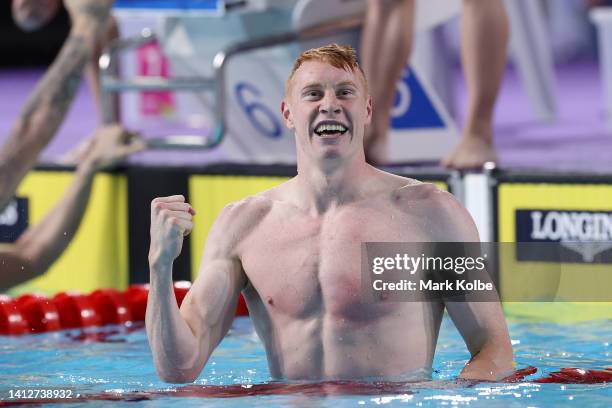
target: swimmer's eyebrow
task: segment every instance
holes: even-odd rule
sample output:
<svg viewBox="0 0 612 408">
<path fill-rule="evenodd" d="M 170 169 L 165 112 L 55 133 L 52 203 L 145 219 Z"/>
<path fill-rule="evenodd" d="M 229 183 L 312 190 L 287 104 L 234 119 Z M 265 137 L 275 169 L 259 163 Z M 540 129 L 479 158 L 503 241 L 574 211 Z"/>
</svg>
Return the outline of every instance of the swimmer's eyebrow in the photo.
<svg viewBox="0 0 612 408">
<path fill-rule="evenodd" d="M 349 87 L 357 88 L 357 85 L 352 81 L 342 81 L 335 86 L 338 88 L 350 86 Z"/>
<path fill-rule="evenodd" d="M 309 83 L 308 83 L 302 87 L 302 92 L 315 89 L 320 89 L 324 87 L 322 83 L 318 82 L 311 82 Z M 337 83 L 339 84 L 335 84 L 335 88 L 351 87 L 357 89 L 357 85 L 353 81 L 347 80 L 348 81 L 344 81 Z"/>
<path fill-rule="evenodd" d="M 302 87 L 302 91 L 313 89 L 319 89 L 323 87 L 323 86 L 321 83 L 317 82 L 312 82 L 308 83 Z"/>
</svg>

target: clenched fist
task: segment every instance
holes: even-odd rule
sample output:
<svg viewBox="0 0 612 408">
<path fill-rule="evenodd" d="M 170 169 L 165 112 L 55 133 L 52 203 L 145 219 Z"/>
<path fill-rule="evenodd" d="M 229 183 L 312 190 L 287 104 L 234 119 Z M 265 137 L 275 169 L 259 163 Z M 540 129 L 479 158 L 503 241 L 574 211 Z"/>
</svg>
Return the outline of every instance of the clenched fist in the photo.
<svg viewBox="0 0 612 408">
<path fill-rule="evenodd" d="M 151 204 L 151 242 L 149 254 L 149 261 L 151 266 L 160 265 L 166 267 L 170 267 L 173 262 L 179 255 L 181 251 L 184 237 L 190 233 L 193 227 L 192 218 L 196 213 L 189 203 L 186 203 L 184 196 L 180 195 L 165 197 L 159 197 L 154 199 Z"/>
</svg>

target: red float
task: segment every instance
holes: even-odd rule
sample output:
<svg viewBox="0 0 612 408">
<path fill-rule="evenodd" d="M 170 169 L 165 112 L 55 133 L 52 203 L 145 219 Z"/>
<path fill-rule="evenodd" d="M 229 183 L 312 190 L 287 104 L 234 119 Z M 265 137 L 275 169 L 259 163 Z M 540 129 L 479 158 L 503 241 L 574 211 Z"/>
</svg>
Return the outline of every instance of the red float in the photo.
<svg viewBox="0 0 612 408">
<path fill-rule="evenodd" d="M 20 335 L 28 332 L 28 324 L 17 307 L 15 302 L 8 296 L 4 295 L 0 295 L 0 335 Z"/>
<path fill-rule="evenodd" d="M 187 281 L 176 281 L 173 286 L 176 299 L 179 307 L 180 307 L 182 303 L 184 298 L 191 287 L 191 282 Z"/>
<path fill-rule="evenodd" d="M 17 308 L 28 323 L 30 332 L 39 333 L 58 330 L 61 328 L 57 307 L 47 298 L 43 295 L 37 294 L 28 294 L 20 296 L 16 301 Z"/>
<path fill-rule="evenodd" d="M 101 319 L 90 299 L 86 296 L 76 292 L 62 292 L 53 297 L 52 301 L 57 308 L 59 313 L 61 326 L 64 329 L 68 329 L 95 326 L 101 325 Z"/>
<path fill-rule="evenodd" d="M 247 306 L 244 298 L 241 293 L 239 297 L 239 298 L 235 315 L 238 316 L 248 316 L 249 314 Z"/>
<path fill-rule="evenodd" d="M 128 303 L 131 313 L 133 321 L 145 321 L 146 308 L 148 299 L 149 284 L 134 284 L 129 286 L 125 293 L 125 297 Z"/>
<path fill-rule="evenodd" d="M 90 294 L 89 298 L 98 315 L 100 316 L 102 325 L 111 324 L 122 324 L 130 322 L 132 319 L 129 307 L 124 294 L 114 289 L 99 289 Z"/>
</svg>

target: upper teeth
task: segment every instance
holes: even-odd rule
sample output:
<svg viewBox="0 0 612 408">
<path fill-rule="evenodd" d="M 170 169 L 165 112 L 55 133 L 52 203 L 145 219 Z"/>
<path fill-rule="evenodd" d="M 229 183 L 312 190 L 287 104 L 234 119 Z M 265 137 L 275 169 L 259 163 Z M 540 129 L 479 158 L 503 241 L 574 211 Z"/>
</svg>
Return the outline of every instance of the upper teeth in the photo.
<svg viewBox="0 0 612 408">
<path fill-rule="evenodd" d="M 335 131 L 342 132 L 346 131 L 346 129 L 343 125 L 337 124 L 322 124 L 317 127 L 315 131 L 319 133 L 323 132 L 324 131 Z"/>
</svg>

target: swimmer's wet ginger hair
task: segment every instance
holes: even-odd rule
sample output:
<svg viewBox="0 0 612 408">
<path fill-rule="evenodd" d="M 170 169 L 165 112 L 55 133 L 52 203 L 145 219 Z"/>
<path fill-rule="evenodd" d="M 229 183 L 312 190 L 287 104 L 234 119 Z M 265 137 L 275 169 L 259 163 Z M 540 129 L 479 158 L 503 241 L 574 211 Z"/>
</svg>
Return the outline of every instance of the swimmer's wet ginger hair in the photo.
<svg viewBox="0 0 612 408">
<path fill-rule="evenodd" d="M 285 84 L 285 93 L 289 94 L 290 84 L 297 70 L 307 61 L 318 61 L 327 63 L 336 68 L 357 73 L 364 85 L 366 96 L 368 93 L 368 84 L 364 73 L 357 61 L 356 51 L 351 46 L 345 45 L 339 45 L 334 43 L 328 45 L 307 50 L 301 53 L 296 60 L 294 64 L 291 72 Z"/>
</svg>

